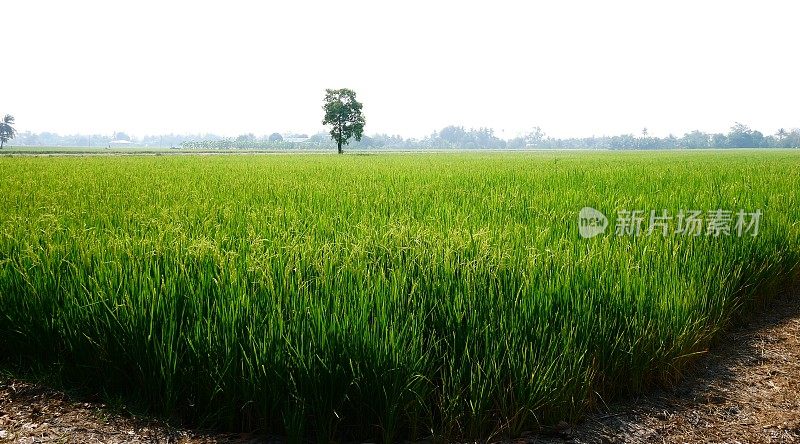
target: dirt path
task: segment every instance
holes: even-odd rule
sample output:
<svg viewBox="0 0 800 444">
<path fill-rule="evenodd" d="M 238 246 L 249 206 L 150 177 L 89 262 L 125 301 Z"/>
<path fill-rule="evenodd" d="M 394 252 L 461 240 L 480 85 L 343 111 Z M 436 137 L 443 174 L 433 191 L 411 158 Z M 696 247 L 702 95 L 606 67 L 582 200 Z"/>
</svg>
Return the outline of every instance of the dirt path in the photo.
<svg viewBox="0 0 800 444">
<path fill-rule="evenodd" d="M 154 443 L 243 443 L 256 442 L 248 435 L 226 435 L 218 433 L 206 433 L 174 429 L 158 422 L 140 419 L 121 413 L 111 413 L 104 404 L 79 402 L 70 398 L 63 393 L 30 383 L 0 378 L 0 443 Z"/>
<path fill-rule="evenodd" d="M 533 435 L 517 441 L 533 443 L 603 443 L 628 442 L 649 443 L 724 442 L 800 443 L 800 279 L 795 279 L 794 283 L 765 309 L 758 312 L 749 321 L 724 336 L 716 347 L 697 363 L 697 368 L 672 389 L 651 392 L 644 396 L 615 404 L 574 426 L 564 425 L 548 435 Z M 157 442 L 184 443 L 232 443 L 265 442 L 246 435 L 220 435 L 173 429 L 162 424 L 119 414 L 110 414 L 103 404 L 84 403 L 73 400 L 62 393 L 31 384 L 0 377 L 0 442 L 39 443 L 49 442 L 70 443 L 134 443 Z"/>
<path fill-rule="evenodd" d="M 531 437 L 527 442 L 580 443 L 684 443 L 705 442 L 728 443 L 800 443 L 800 273 L 793 283 L 764 309 L 759 311 L 745 324 L 736 326 L 720 340 L 686 377 L 671 389 L 650 392 L 643 396 L 615 404 L 601 412 L 591 415 L 583 422 L 573 427 L 565 425 L 550 437 Z"/>
</svg>

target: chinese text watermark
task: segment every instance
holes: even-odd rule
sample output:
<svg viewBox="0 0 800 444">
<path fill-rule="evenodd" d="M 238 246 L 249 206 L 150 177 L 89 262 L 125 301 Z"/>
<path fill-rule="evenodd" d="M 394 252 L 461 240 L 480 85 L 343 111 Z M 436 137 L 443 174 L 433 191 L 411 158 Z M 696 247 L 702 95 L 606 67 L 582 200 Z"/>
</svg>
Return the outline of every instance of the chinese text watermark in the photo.
<svg viewBox="0 0 800 444">
<path fill-rule="evenodd" d="M 727 236 L 758 236 L 759 226 L 763 214 L 760 209 L 755 211 L 715 209 L 711 210 L 688 210 L 682 209 L 672 213 L 666 209 L 656 210 L 629 210 L 625 209 L 617 211 L 613 226 L 613 231 L 616 236 L 629 236 L 652 235 L 710 236 L 714 237 Z M 604 233 L 610 225 L 609 219 L 600 211 L 590 207 L 583 207 L 579 213 L 579 231 L 582 238 L 591 238 Z"/>
</svg>

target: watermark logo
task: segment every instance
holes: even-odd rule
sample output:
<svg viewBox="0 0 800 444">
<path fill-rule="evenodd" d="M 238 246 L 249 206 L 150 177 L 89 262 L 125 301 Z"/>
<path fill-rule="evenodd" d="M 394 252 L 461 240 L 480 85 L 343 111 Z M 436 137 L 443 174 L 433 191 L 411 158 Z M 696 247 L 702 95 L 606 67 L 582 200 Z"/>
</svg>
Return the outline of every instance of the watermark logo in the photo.
<svg viewBox="0 0 800 444">
<path fill-rule="evenodd" d="M 608 218 L 601 212 L 591 207 L 583 207 L 579 213 L 579 231 L 582 238 L 591 238 L 603 233 L 604 233 L 609 224 Z"/>
<path fill-rule="evenodd" d="M 749 236 L 754 237 L 758 235 L 760 223 L 763 214 L 761 210 L 749 211 L 742 209 L 737 211 L 721 209 L 709 210 L 680 210 L 674 214 L 665 209 L 660 210 L 617 210 L 613 233 L 617 236 L 635 236 L 660 234 L 665 237 L 671 234 L 678 236 L 704 236 L 715 237 L 736 235 L 738 237 Z M 579 231 L 582 238 L 591 238 L 604 233 L 609 225 L 609 221 L 603 213 L 591 207 L 583 207 L 579 213 Z"/>
</svg>

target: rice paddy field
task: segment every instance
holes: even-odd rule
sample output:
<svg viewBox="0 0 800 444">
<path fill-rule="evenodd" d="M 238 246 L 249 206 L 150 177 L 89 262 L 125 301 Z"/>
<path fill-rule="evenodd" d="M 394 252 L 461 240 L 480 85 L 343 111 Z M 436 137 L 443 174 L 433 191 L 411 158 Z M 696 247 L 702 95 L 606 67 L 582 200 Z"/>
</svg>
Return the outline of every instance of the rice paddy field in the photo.
<svg viewBox="0 0 800 444">
<path fill-rule="evenodd" d="M 732 150 L 691 152 L 427 154 L 262 156 L 0 157 L 0 356 L 20 368 L 47 368 L 67 384 L 140 406 L 150 413 L 185 424 L 280 435 L 295 441 L 436 439 L 449 440 L 511 436 L 577 417 L 600 403 L 674 379 L 728 325 L 800 263 L 800 151 Z M 701 210 L 706 218 L 718 209 L 731 210 L 730 233 L 708 234 L 708 217 L 699 235 L 677 233 L 678 211 Z M 595 207 L 611 220 L 607 232 L 587 240 L 580 235 L 578 213 L 584 207 Z M 762 213 L 757 235 L 736 233 L 738 210 Z M 641 233 L 620 231 L 619 211 L 645 211 Z M 666 236 L 660 228 L 648 234 L 650 210 L 672 215 Z"/>
</svg>

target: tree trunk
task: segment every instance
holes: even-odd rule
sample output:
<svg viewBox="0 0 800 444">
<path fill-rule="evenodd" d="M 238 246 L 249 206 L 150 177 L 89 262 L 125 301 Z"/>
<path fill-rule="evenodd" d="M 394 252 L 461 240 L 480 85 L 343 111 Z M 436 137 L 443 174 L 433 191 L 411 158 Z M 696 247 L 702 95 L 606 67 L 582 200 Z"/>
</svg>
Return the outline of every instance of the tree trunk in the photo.
<svg viewBox="0 0 800 444">
<path fill-rule="evenodd" d="M 0 149 L 2 149 L 4 144 L 4 140 L 0 139 Z"/>
<path fill-rule="evenodd" d="M 343 153 L 342 146 L 342 142 L 343 141 L 339 140 L 337 141 L 338 153 L 338 154 L 342 154 Z"/>
</svg>

